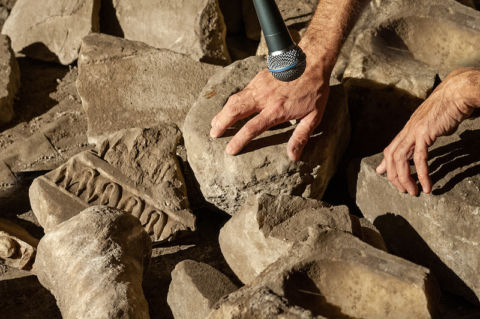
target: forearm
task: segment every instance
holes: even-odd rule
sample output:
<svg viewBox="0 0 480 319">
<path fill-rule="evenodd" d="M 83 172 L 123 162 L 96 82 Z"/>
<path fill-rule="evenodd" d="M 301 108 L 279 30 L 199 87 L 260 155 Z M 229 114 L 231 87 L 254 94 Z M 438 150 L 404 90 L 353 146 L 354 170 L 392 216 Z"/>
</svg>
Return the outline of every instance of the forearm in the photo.
<svg viewBox="0 0 480 319">
<path fill-rule="evenodd" d="M 307 63 L 311 72 L 319 71 L 329 75 L 333 69 L 342 46 L 345 39 L 348 35 L 361 9 L 368 0 L 321 0 L 306 32 L 299 44 L 307 55 Z"/>
</svg>

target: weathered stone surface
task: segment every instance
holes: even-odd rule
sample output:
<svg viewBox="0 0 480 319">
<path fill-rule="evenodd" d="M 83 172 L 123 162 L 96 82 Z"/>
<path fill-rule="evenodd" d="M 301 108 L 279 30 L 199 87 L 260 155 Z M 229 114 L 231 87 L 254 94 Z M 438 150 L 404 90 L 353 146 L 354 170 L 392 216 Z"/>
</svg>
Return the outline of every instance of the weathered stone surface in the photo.
<svg viewBox="0 0 480 319">
<path fill-rule="evenodd" d="M 237 214 L 230 219 L 220 231 L 219 240 L 223 255 L 231 268 L 242 282 L 248 284 L 266 268 L 281 257 L 288 254 L 296 242 L 308 240 L 308 227 L 316 225 L 323 228 L 335 229 L 346 232 L 352 233 L 362 239 L 369 239 L 380 248 L 385 249 L 385 245 L 377 230 L 375 237 L 374 226 L 365 220 L 349 214 L 348 208 L 344 206 L 329 207 L 325 202 L 299 197 L 283 195 L 278 197 L 265 194 L 252 195 L 242 207 Z"/>
<path fill-rule="evenodd" d="M 7 266 L 19 269 L 30 269 L 34 259 L 38 242 L 38 240 L 30 235 L 25 229 L 5 219 L 0 219 L 0 259 L 4 261 Z"/>
<path fill-rule="evenodd" d="M 8 17 L 9 13 L 9 10 L 6 8 L 0 5 L 0 31 L 2 28 L 4 23 Z"/>
<path fill-rule="evenodd" d="M 154 241 L 172 240 L 175 235 L 184 231 L 195 230 L 195 217 L 188 208 L 188 200 L 182 174 L 175 153 L 176 146 L 180 138 L 179 130 L 170 126 L 159 126 L 151 129 L 130 129 L 116 133 L 99 145 L 95 151 L 86 151 L 71 158 L 68 162 L 51 172 L 34 180 L 29 190 L 31 207 L 40 223 L 47 232 L 54 226 L 74 216 L 87 207 L 94 205 L 105 205 L 126 211 L 138 218 Z"/>
<path fill-rule="evenodd" d="M 359 173 L 353 172 L 352 177 L 356 201 L 364 216 L 372 221 L 383 234 L 388 247 L 395 253 L 415 262 L 429 267 L 447 290 L 460 294 L 477 303 L 480 295 L 480 280 L 478 273 L 480 266 L 480 235 L 477 227 L 480 222 L 480 201 L 478 196 L 480 189 L 479 160 L 478 143 L 480 135 L 480 117 L 463 122 L 455 134 L 439 138 L 429 152 L 429 167 L 433 185 L 432 195 L 422 193 L 418 198 L 399 193 L 388 181 L 386 177 L 376 174 L 375 169 L 382 157 L 381 153 L 362 160 Z"/>
<path fill-rule="evenodd" d="M 230 308 L 239 313 L 237 318 L 249 318 L 245 315 L 249 310 L 244 306 L 252 301 L 252 296 L 260 291 L 271 291 L 274 295 L 286 299 L 290 305 L 298 306 L 311 311 L 313 315 L 320 315 L 330 318 L 431 318 L 435 316 L 437 299 L 439 295 L 438 288 L 434 279 L 427 269 L 372 247 L 348 233 L 311 227 L 308 241 L 296 246 L 288 255 L 281 258 L 270 266 L 248 286 L 244 287 L 230 295 L 219 303 L 210 318 L 220 318 L 215 313 L 225 313 L 224 309 Z"/>
<path fill-rule="evenodd" d="M 370 81 L 404 90 L 419 98 L 425 98 L 434 85 L 436 73 L 443 78 L 451 71 L 462 66 L 480 66 L 480 13 L 453 0 L 438 0 L 419 1 L 405 0 L 399 1 L 381 0 L 369 3 L 348 39 L 335 72 L 343 68 L 343 77 Z"/>
<path fill-rule="evenodd" d="M 189 162 L 200 185 L 202 193 L 207 201 L 232 215 L 243 204 L 249 192 L 265 192 L 273 195 L 284 194 L 300 195 L 304 197 L 321 198 L 325 189 L 348 142 L 350 129 L 347 105 L 341 87 L 332 87 L 326 112 L 322 123 L 312 136 L 304 151 L 300 161 L 293 162 L 288 159 L 286 145 L 295 125 L 282 125 L 269 130 L 254 140 L 237 157 L 225 154 L 225 147 L 231 138 L 245 122 L 241 121 L 227 131 L 224 137 L 217 139 L 210 138 L 209 133 L 211 120 L 222 108 L 230 95 L 242 89 L 266 64 L 262 57 L 252 57 L 235 63 L 220 71 L 211 78 L 187 116 L 184 126 L 184 137 Z"/>
<path fill-rule="evenodd" d="M 14 114 L 13 106 L 14 98 L 20 86 L 20 71 L 17 62 L 10 46 L 10 41 L 8 37 L 0 34 L 0 124 L 4 124 L 10 122 Z"/>
<path fill-rule="evenodd" d="M 214 304 L 222 297 L 238 289 L 225 275 L 209 265 L 191 260 L 186 260 L 179 263 L 172 272 L 172 282 L 170 283 L 167 301 L 171 309 L 175 319 L 185 319 L 206 318 L 211 311 Z"/>
<path fill-rule="evenodd" d="M 140 41 L 157 48 L 168 49 L 180 53 L 185 54 L 198 61 L 219 64 L 228 64 L 230 60 L 225 41 L 226 27 L 217 0 L 198 0 L 194 1 L 180 0 L 174 2 L 167 0 L 155 0 L 138 2 L 134 0 L 114 0 L 114 5 L 119 24 L 126 38 L 130 40 Z"/>
<path fill-rule="evenodd" d="M 62 313 L 62 318 L 149 318 L 148 311 L 148 305 L 142 292 L 142 280 L 144 268 L 150 258 L 151 248 L 150 240 L 136 218 L 124 212 L 103 206 L 96 206 L 87 209 L 71 219 L 52 228 L 41 240 L 38 246 L 37 257 L 34 266 L 34 273 L 38 276 L 40 283 L 52 292 Z"/>
<path fill-rule="evenodd" d="M 104 136 L 124 128 L 141 127 L 151 127 L 160 122 L 172 122 L 181 127 L 188 111 L 201 90 L 218 67 L 194 61 L 183 55 L 166 50 L 158 50 L 139 42 L 135 42 L 100 34 L 93 34 L 84 38 L 79 60 L 79 74 L 77 86 L 83 105 L 88 117 L 88 134 L 89 142 L 95 143 Z"/>
<path fill-rule="evenodd" d="M 88 34 L 99 30 L 98 13 L 100 6 L 100 0 L 89 0 L 85 1 L 67 0 L 63 1 L 49 0 L 40 2 L 35 0 L 18 0 L 3 27 L 2 32 L 11 38 L 14 51 L 23 53 L 30 57 L 46 61 L 56 61 L 65 65 L 71 64 L 77 59 L 81 43 L 81 39 Z"/>
</svg>

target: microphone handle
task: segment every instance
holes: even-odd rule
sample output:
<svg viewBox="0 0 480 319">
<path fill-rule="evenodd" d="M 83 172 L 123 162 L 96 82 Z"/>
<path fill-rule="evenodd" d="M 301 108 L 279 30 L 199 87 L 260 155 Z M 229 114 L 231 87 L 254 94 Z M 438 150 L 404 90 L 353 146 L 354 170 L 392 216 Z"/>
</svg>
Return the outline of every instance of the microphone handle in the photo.
<svg viewBox="0 0 480 319">
<path fill-rule="evenodd" d="M 253 0 L 253 1 L 258 18 L 265 37 L 266 43 L 270 53 L 274 53 L 280 51 L 284 51 L 294 46 L 294 43 L 277 6 L 274 0 Z"/>
</svg>

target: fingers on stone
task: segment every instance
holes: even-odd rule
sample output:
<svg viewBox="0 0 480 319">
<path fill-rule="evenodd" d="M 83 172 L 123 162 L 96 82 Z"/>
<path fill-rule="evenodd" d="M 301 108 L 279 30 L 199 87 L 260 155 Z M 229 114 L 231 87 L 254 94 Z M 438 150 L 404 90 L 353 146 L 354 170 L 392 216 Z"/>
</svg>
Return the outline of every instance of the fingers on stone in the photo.
<svg viewBox="0 0 480 319">
<path fill-rule="evenodd" d="M 295 161 L 299 160 L 304 148 L 315 129 L 318 125 L 321 119 L 319 117 L 316 112 L 312 112 L 302 119 L 295 129 L 288 143 L 287 147 L 287 151 L 288 155 L 291 160 Z"/>
<path fill-rule="evenodd" d="M 415 147 L 415 151 L 413 157 L 414 162 L 416 167 L 418 178 L 422 187 L 423 191 L 427 194 L 431 192 L 432 183 L 429 176 L 428 167 L 427 161 L 428 157 L 427 145 L 422 139 L 418 138 Z"/>
</svg>

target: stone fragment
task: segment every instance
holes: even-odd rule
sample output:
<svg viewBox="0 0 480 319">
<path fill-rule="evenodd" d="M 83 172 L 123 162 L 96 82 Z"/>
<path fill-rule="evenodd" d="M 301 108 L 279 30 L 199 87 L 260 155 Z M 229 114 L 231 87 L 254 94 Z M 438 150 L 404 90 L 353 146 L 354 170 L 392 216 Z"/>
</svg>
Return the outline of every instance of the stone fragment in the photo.
<svg viewBox="0 0 480 319">
<path fill-rule="evenodd" d="M 100 6 L 100 0 L 88 0 L 84 1 L 68 0 L 63 1 L 49 0 L 40 2 L 35 0 L 18 0 L 5 23 L 1 33 L 8 35 L 12 41 L 12 47 L 15 52 L 21 52 L 32 58 L 50 62 L 55 61 L 66 66 L 77 60 L 82 38 L 91 32 L 95 32 L 99 30 L 98 14 Z"/>
<path fill-rule="evenodd" d="M 350 234 L 335 230 L 324 230 L 311 226 L 309 240 L 296 246 L 289 254 L 281 258 L 271 265 L 249 285 L 242 288 L 221 301 L 209 318 L 219 318 L 215 313 L 225 313 L 225 309 L 239 313 L 235 318 L 249 318 L 246 314 L 249 310 L 244 307 L 252 303 L 254 295 L 266 290 L 277 297 L 286 299 L 289 305 L 309 310 L 314 316 L 318 315 L 332 318 L 435 318 L 439 293 L 436 281 L 427 269 L 372 247 Z"/>
<path fill-rule="evenodd" d="M 212 309 L 213 305 L 222 297 L 238 289 L 225 275 L 209 265 L 191 260 L 184 260 L 176 265 L 175 269 L 172 272 L 172 280 L 170 284 L 167 300 L 175 319 L 185 319 L 206 318 Z"/>
<path fill-rule="evenodd" d="M 236 157 L 225 154 L 225 148 L 228 142 L 245 121 L 238 122 L 225 133 L 225 138 L 211 139 L 209 133 L 211 120 L 223 107 L 229 96 L 243 88 L 265 65 L 265 60 L 261 57 L 252 57 L 235 63 L 220 71 L 211 78 L 187 116 L 184 126 L 184 138 L 189 162 L 206 200 L 232 215 L 243 204 L 249 192 L 265 192 L 273 195 L 284 194 L 300 195 L 304 197 L 321 198 L 343 152 L 348 142 L 350 129 L 348 111 L 342 88 L 338 86 L 331 88 L 330 97 L 322 123 L 312 136 L 304 151 L 300 161 L 293 162 L 288 159 L 286 145 L 295 125 L 280 125 L 269 130 L 254 140 Z"/>
<path fill-rule="evenodd" d="M 84 38 L 79 60 L 79 75 L 77 83 L 78 91 L 88 118 L 88 132 L 89 142 L 96 143 L 102 138 L 121 129 L 136 127 L 151 127 L 160 122 L 174 122 L 177 126 L 182 127 L 185 116 L 201 90 L 218 67 L 194 61 L 183 55 L 166 50 L 158 50 L 139 42 L 135 42 L 100 34 L 93 34 Z"/>
<path fill-rule="evenodd" d="M 180 0 L 173 2 L 169 0 L 156 0 L 144 1 L 140 4 L 133 0 L 114 0 L 114 5 L 119 24 L 124 34 L 126 39 L 140 41 L 157 48 L 167 49 L 190 56 L 193 60 L 224 65 L 229 63 L 230 59 L 225 41 L 226 29 L 222 13 L 217 0 L 198 0 L 194 1 Z"/>
<path fill-rule="evenodd" d="M 94 205 L 105 205 L 126 211 L 137 217 L 155 242 L 173 239 L 175 235 L 185 231 L 195 230 L 195 217 L 190 211 L 183 177 L 175 153 L 176 146 L 180 138 L 179 130 L 171 126 L 159 126 L 151 129 L 131 129 L 115 133 L 98 146 L 95 151 L 85 151 L 71 158 L 68 162 L 51 172 L 34 180 L 29 190 L 31 207 L 41 225 L 47 232 L 56 225 L 76 215 L 85 208 Z"/>
<path fill-rule="evenodd" d="M 480 159 L 478 150 L 480 133 L 480 117 L 464 121 L 453 135 L 439 138 L 429 151 L 429 170 L 433 185 L 432 195 L 422 193 L 417 197 L 399 193 L 389 182 L 386 177 L 376 174 L 375 169 L 382 158 L 382 153 L 362 159 L 358 173 L 353 171 L 351 175 L 356 202 L 365 217 L 375 224 L 384 237 L 388 247 L 393 253 L 430 268 L 445 289 L 460 295 L 477 304 L 480 296 L 480 280 L 478 273 L 480 266 L 480 235 L 477 227 L 480 222 L 480 201 L 478 195 L 480 191 L 480 179 L 478 163 Z"/>
<path fill-rule="evenodd" d="M 434 86 L 436 73 L 442 78 L 454 69 L 464 66 L 480 66 L 480 13 L 455 1 L 447 0 L 436 0 L 418 1 L 404 0 L 400 1 L 380 0 L 368 4 L 346 42 L 340 60 L 337 64 L 337 70 L 343 68 L 343 77 L 363 80 L 403 90 L 416 97 L 424 99 Z"/>
<path fill-rule="evenodd" d="M 20 71 L 14 54 L 10 46 L 10 41 L 8 37 L 0 34 L 0 124 L 4 124 L 10 122 L 14 114 L 13 106 L 14 98 L 20 86 Z"/>
<path fill-rule="evenodd" d="M 8 17 L 9 13 L 9 10 L 7 8 L 0 5 L 0 31 L 2 28 L 4 23 Z"/>
<path fill-rule="evenodd" d="M 0 219 L 0 260 L 3 260 L 7 266 L 19 269 L 30 269 L 35 257 L 36 249 L 38 242 L 38 240 L 30 235 L 25 229 L 5 219 Z"/>
<path fill-rule="evenodd" d="M 363 219 L 349 214 L 348 208 L 344 206 L 331 207 L 327 204 L 320 201 L 299 197 L 283 195 L 276 197 L 266 194 L 256 195 L 251 195 L 236 215 L 231 218 L 220 231 L 219 240 L 222 253 L 230 267 L 244 284 L 248 284 L 266 268 L 281 257 L 288 254 L 296 242 L 308 240 L 308 227 L 315 225 L 324 228 L 335 229 L 351 233 L 362 239 L 369 239 L 381 248 L 386 249 L 380 235 L 375 236 L 374 226 Z"/>
<path fill-rule="evenodd" d="M 37 257 L 34 266 L 34 272 L 43 286 L 50 290 L 55 297 L 63 318 L 149 318 L 148 305 L 143 294 L 142 285 L 142 280 L 144 269 L 150 257 L 152 243 L 136 218 L 121 211 L 103 206 L 95 206 L 87 209 L 71 219 L 52 228 L 41 240 L 38 246 Z"/>
</svg>

